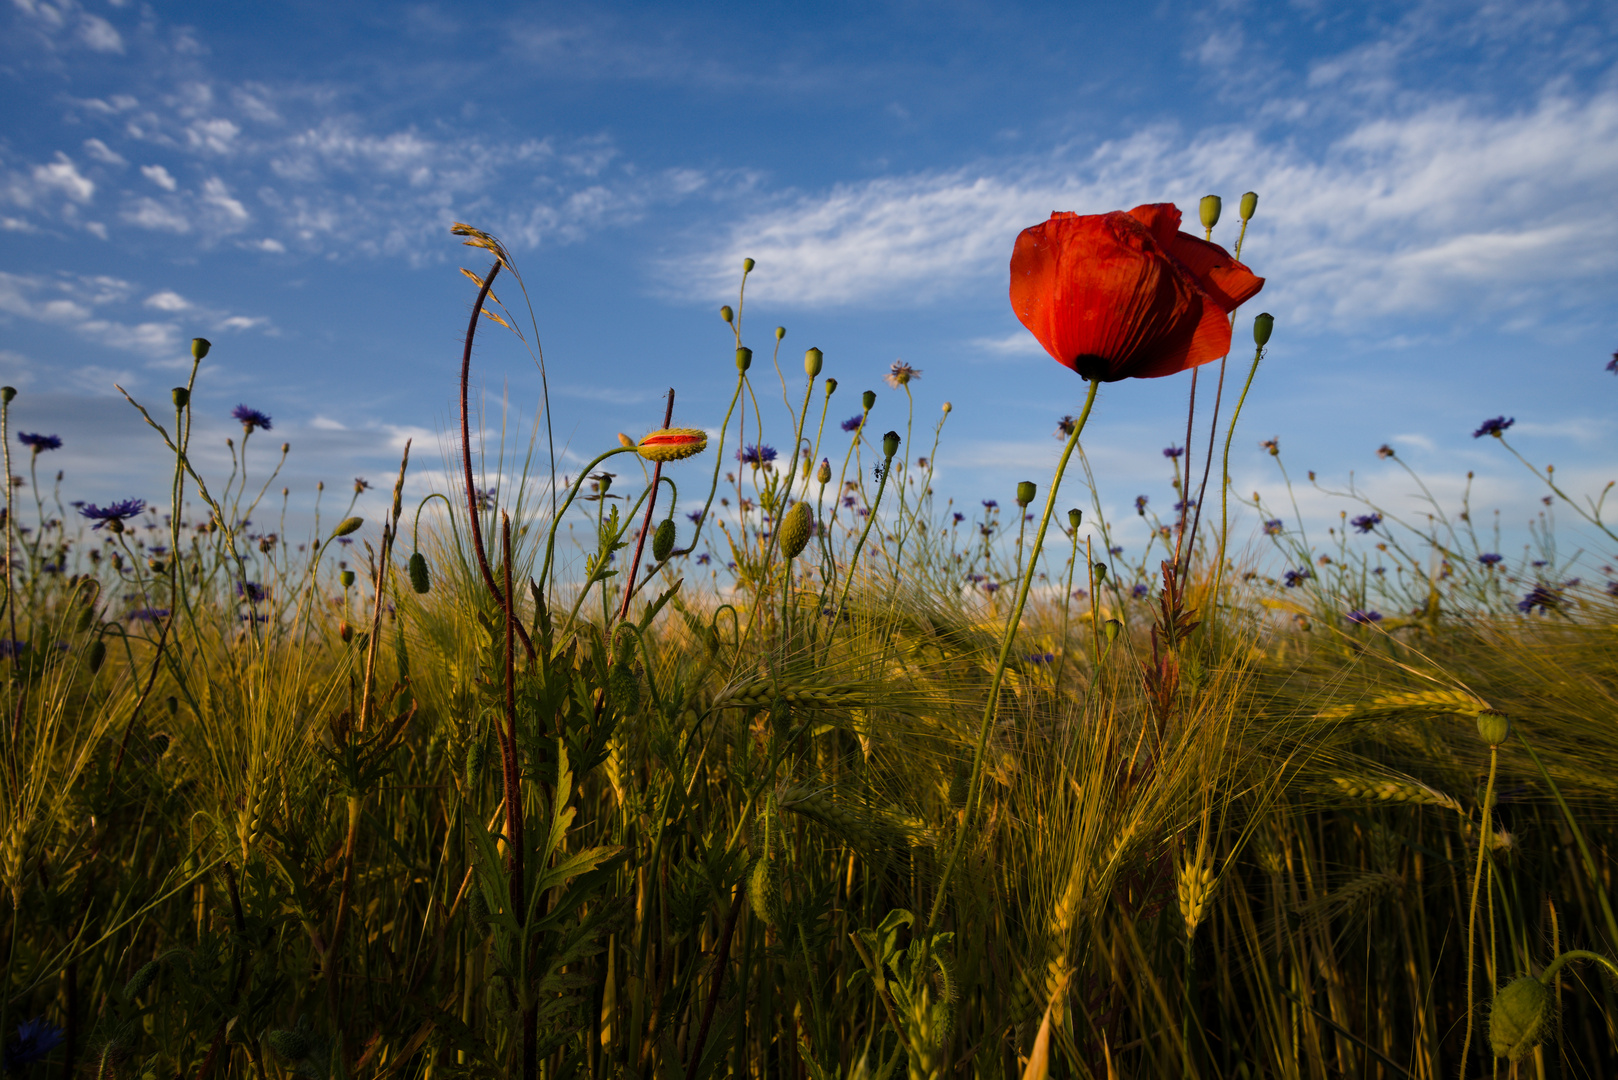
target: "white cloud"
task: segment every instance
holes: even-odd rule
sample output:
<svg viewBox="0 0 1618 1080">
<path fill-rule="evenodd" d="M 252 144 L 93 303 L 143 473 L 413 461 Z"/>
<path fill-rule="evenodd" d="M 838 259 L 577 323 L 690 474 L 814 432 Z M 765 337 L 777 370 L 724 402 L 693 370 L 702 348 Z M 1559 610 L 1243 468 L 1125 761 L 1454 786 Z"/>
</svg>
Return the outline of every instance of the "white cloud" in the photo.
<svg viewBox="0 0 1618 1080">
<path fill-rule="evenodd" d="M 21 275 L 0 272 L 0 313 L 62 327 L 102 346 L 149 357 L 161 366 L 178 353 L 189 336 L 179 322 L 141 318 L 153 310 L 171 315 L 186 311 L 188 324 L 204 323 L 222 330 L 237 331 L 258 328 L 273 332 L 268 318 L 243 316 L 199 306 L 171 290 L 158 290 L 136 305 L 134 297 L 139 291 L 129 282 L 105 276 Z"/>
<path fill-rule="evenodd" d="M 104 53 L 122 53 L 124 49 L 122 37 L 116 29 L 104 18 L 86 13 L 80 16 L 78 34 L 80 41 L 93 51 Z"/>
<path fill-rule="evenodd" d="M 204 182 L 202 202 L 220 211 L 229 222 L 237 225 L 242 224 L 249 220 L 250 216 L 242 203 L 231 196 L 227 187 L 223 181 L 215 177 Z"/>
<path fill-rule="evenodd" d="M 192 305 L 180 295 L 170 290 L 165 290 L 148 297 L 144 302 L 145 306 L 168 312 L 175 312 L 189 309 Z"/>
<path fill-rule="evenodd" d="M 54 163 L 35 166 L 31 171 L 35 184 L 41 192 L 57 191 L 74 201 L 82 204 L 91 201 L 95 191 L 95 184 L 78 172 L 76 165 L 64 154 L 58 151 Z"/>
<path fill-rule="evenodd" d="M 112 150 L 101 140 L 97 138 L 84 139 L 83 145 L 87 154 L 93 159 L 109 165 L 121 166 L 128 163 L 123 157 Z"/>
<path fill-rule="evenodd" d="M 177 191 L 178 183 L 163 165 L 148 165 L 141 167 L 140 172 L 150 181 L 167 192 Z"/>
<path fill-rule="evenodd" d="M 188 233 L 191 227 L 189 220 L 174 206 L 146 197 L 134 201 L 120 214 L 127 223 L 146 229 Z"/>
<path fill-rule="evenodd" d="M 1030 355 L 1044 355 L 1045 351 L 1035 338 L 1025 330 L 1019 330 L 1003 337 L 981 337 L 972 339 L 968 344 L 973 348 L 1003 356 Z"/>
</svg>

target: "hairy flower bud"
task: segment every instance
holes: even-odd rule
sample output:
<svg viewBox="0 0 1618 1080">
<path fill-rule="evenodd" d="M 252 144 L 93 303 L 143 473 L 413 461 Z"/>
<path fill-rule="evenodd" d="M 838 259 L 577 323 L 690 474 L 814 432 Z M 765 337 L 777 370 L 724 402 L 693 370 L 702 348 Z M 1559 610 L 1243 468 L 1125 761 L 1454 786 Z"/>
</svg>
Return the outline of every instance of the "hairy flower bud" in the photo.
<svg viewBox="0 0 1618 1080">
<path fill-rule="evenodd" d="M 1116 640 L 1122 628 L 1121 621 L 1114 619 L 1109 619 L 1104 622 L 1103 627 L 1103 632 L 1109 643 Z"/>
<path fill-rule="evenodd" d="M 191 347 L 191 351 L 194 359 L 199 361 L 205 358 L 211 349 L 211 342 L 207 339 L 198 337 L 193 339 Z"/>
<path fill-rule="evenodd" d="M 804 365 L 808 377 L 813 378 L 819 375 L 823 367 L 823 352 L 818 348 L 811 348 L 805 352 Z"/>
<path fill-rule="evenodd" d="M 788 559 L 796 558 L 807 546 L 812 532 L 813 522 L 812 512 L 807 502 L 800 501 L 792 506 L 783 518 L 779 531 L 779 538 L 783 555 Z"/>
<path fill-rule="evenodd" d="M 1222 201 L 1219 195 L 1207 195 L 1202 198 L 1200 204 L 1200 219 L 1205 229 L 1212 230 L 1217 224 L 1221 215 Z"/>
<path fill-rule="evenodd" d="M 884 435 L 882 444 L 885 457 L 889 459 L 893 458 L 899 449 L 901 439 L 896 431 L 890 431 Z"/>
<path fill-rule="evenodd" d="M 89 668 L 92 674 L 98 673 L 105 661 L 107 654 L 107 647 L 105 641 L 99 638 L 90 647 L 88 658 Z"/>
<path fill-rule="evenodd" d="M 700 429 L 690 428 L 666 428 L 648 433 L 636 445 L 637 452 L 644 458 L 655 461 L 671 461 L 684 459 L 703 452 L 706 448 L 708 439 L 706 433 Z"/>
<path fill-rule="evenodd" d="M 1553 1006 L 1549 989 L 1535 976 L 1521 976 L 1496 994 L 1490 1011 L 1488 1031 L 1491 1046 L 1496 1056 L 1516 1061 L 1527 1055 L 1542 1039 L 1548 1026 Z"/>
<path fill-rule="evenodd" d="M 744 373 L 748 371 L 751 365 L 752 359 L 752 349 L 745 347 L 738 347 L 735 356 L 736 364 L 738 371 Z"/>
<path fill-rule="evenodd" d="M 669 558 L 675 546 L 676 538 L 676 527 L 672 518 L 667 518 L 657 526 L 652 539 L 652 552 L 654 560 L 661 562 Z"/>
<path fill-rule="evenodd" d="M 346 536 L 351 534 L 363 526 L 364 519 L 357 516 L 345 518 L 337 525 L 332 534 L 333 538 Z"/>
<path fill-rule="evenodd" d="M 1016 491 L 1016 501 L 1020 507 L 1025 507 L 1033 501 L 1037 493 L 1037 488 L 1034 482 L 1023 481 L 1018 483 Z"/>
<path fill-rule="evenodd" d="M 832 472 L 828 459 L 823 459 L 817 471 L 817 480 L 822 485 L 828 484 L 832 477 Z"/>
<path fill-rule="evenodd" d="M 342 641 L 346 644 L 352 642 L 355 632 L 353 626 L 345 620 L 341 620 L 339 624 L 339 635 Z"/>
<path fill-rule="evenodd" d="M 1271 314 L 1266 312 L 1255 317 L 1253 328 L 1254 340 L 1257 346 L 1261 348 L 1267 345 L 1273 331 L 1274 318 Z"/>
<path fill-rule="evenodd" d="M 429 568 L 424 556 L 419 552 L 413 552 L 408 562 L 408 574 L 413 590 L 418 594 L 427 594 L 430 590 L 430 581 Z"/>
<path fill-rule="evenodd" d="M 1249 191 L 1242 196 L 1240 202 L 1240 216 L 1244 222 L 1249 221 L 1255 214 L 1259 198 L 1256 192 Z"/>
</svg>

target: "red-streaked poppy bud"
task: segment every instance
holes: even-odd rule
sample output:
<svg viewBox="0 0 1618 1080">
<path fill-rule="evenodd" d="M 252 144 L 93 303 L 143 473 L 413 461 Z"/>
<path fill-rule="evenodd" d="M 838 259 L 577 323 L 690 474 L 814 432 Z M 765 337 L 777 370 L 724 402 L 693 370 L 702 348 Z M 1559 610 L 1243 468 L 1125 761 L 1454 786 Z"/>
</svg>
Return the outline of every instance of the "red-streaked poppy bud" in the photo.
<svg viewBox="0 0 1618 1080">
<path fill-rule="evenodd" d="M 706 448 L 708 440 L 707 434 L 699 428 L 666 428 L 648 433 L 636 445 L 637 452 L 645 459 L 662 462 L 680 460 L 703 452 Z"/>
</svg>

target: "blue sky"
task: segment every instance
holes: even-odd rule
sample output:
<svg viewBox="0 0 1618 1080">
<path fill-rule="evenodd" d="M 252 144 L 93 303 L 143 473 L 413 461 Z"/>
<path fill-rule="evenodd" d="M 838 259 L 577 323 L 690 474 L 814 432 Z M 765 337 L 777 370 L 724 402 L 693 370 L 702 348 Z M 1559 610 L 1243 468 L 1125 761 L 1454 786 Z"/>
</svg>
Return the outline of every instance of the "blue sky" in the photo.
<svg viewBox="0 0 1618 1080">
<path fill-rule="evenodd" d="M 742 257 L 755 257 L 745 323 L 764 407 L 781 396 L 762 354 L 779 323 L 788 374 L 814 344 L 841 385 L 832 416 L 855 413 L 861 389 L 882 391 L 873 424 L 902 427 L 904 398 L 879 383 L 893 359 L 913 363 L 918 420 L 955 404 L 939 455 L 939 489 L 964 501 L 1007 497 L 1020 478 L 1046 482 L 1058 451 L 1054 422 L 1079 404 L 1084 387 L 1019 328 L 1006 301 L 1006 266 L 1017 231 L 1058 209 L 1091 212 L 1173 200 L 1193 219 L 1200 195 L 1222 193 L 1231 212 L 1214 237 L 1230 244 L 1237 196 L 1261 193 L 1245 259 L 1269 284 L 1238 318 L 1238 343 L 1258 310 L 1274 312 L 1278 328 L 1235 443 L 1236 490 L 1279 490 L 1259 440 L 1278 436 L 1291 469 L 1360 484 L 1398 508 L 1412 485 L 1374 452 L 1388 442 L 1447 499 L 1476 471 L 1474 502 L 1517 524 L 1539 509 L 1537 488 L 1495 444 L 1469 435 L 1486 416 L 1516 416 L 1515 442 L 1577 490 L 1597 491 L 1618 461 L 1609 357 L 1618 345 L 1618 7 L 1600 3 L 845 4 L 145 4 L 130 0 L 8 0 L 0 10 L 0 377 L 19 387 L 15 428 L 61 434 L 69 498 L 162 497 L 164 459 L 113 383 L 154 404 L 180 379 L 192 335 L 215 341 L 198 389 L 199 432 L 221 468 L 237 402 L 265 410 L 294 449 L 286 477 L 296 493 L 366 475 L 380 486 L 410 436 L 420 464 L 439 469 L 453 415 L 458 347 L 473 289 L 456 268 L 487 263 L 447 234 L 450 221 L 467 220 L 504 238 L 527 280 L 548 365 L 562 469 L 660 421 L 663 389 L 678 389 L 677 423 L 716 426 L 732 383 L 729 332 L 714 313 L 734 297 Z M 1086 442 L 1112 514 L 1124 518 L 1139 491 L 1169 502 L 1162 447 L 1183 441 L 1185 377 L 1105 386 Z M 489 410 L 505 392 L 526 426 L 540 393 L 535 368 L 515 341 L 485 329 L 475 368 Z M 1304 513 L 1335 518 L 1338 504 L 1306 492 Z"/>
</svg>

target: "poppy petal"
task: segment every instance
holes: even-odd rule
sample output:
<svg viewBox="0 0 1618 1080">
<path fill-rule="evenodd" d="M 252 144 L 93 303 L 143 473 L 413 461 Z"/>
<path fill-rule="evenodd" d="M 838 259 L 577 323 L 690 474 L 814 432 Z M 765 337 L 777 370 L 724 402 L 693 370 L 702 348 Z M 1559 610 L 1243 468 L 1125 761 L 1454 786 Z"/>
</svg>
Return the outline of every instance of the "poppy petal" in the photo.
<svg viewBox="0 0 1618 1080">
<path fill-rule="evenodd" d="M 1165 245 L 1169 254 L 1184 264 L 1201 286 L 1227 314 L 1258 293 L 1263 286 L 1264 279 L 1257 277 L 1244 265 L 1236 260 L 1221 246 L 1182 232 Z"/>
<path fill-rule="evenodd" d="M 1143 357 L 1129 373 L 1132 377 L 1151 378 L 1167 376 L 1220 359 L 1229 353 L 1232 336 L 1229 316 L 1210 300 L 1201 304 L 1201 313 L 1192 333 L 1172 342 L 1165 342 L 1164 346 Z"/>
</svg>

